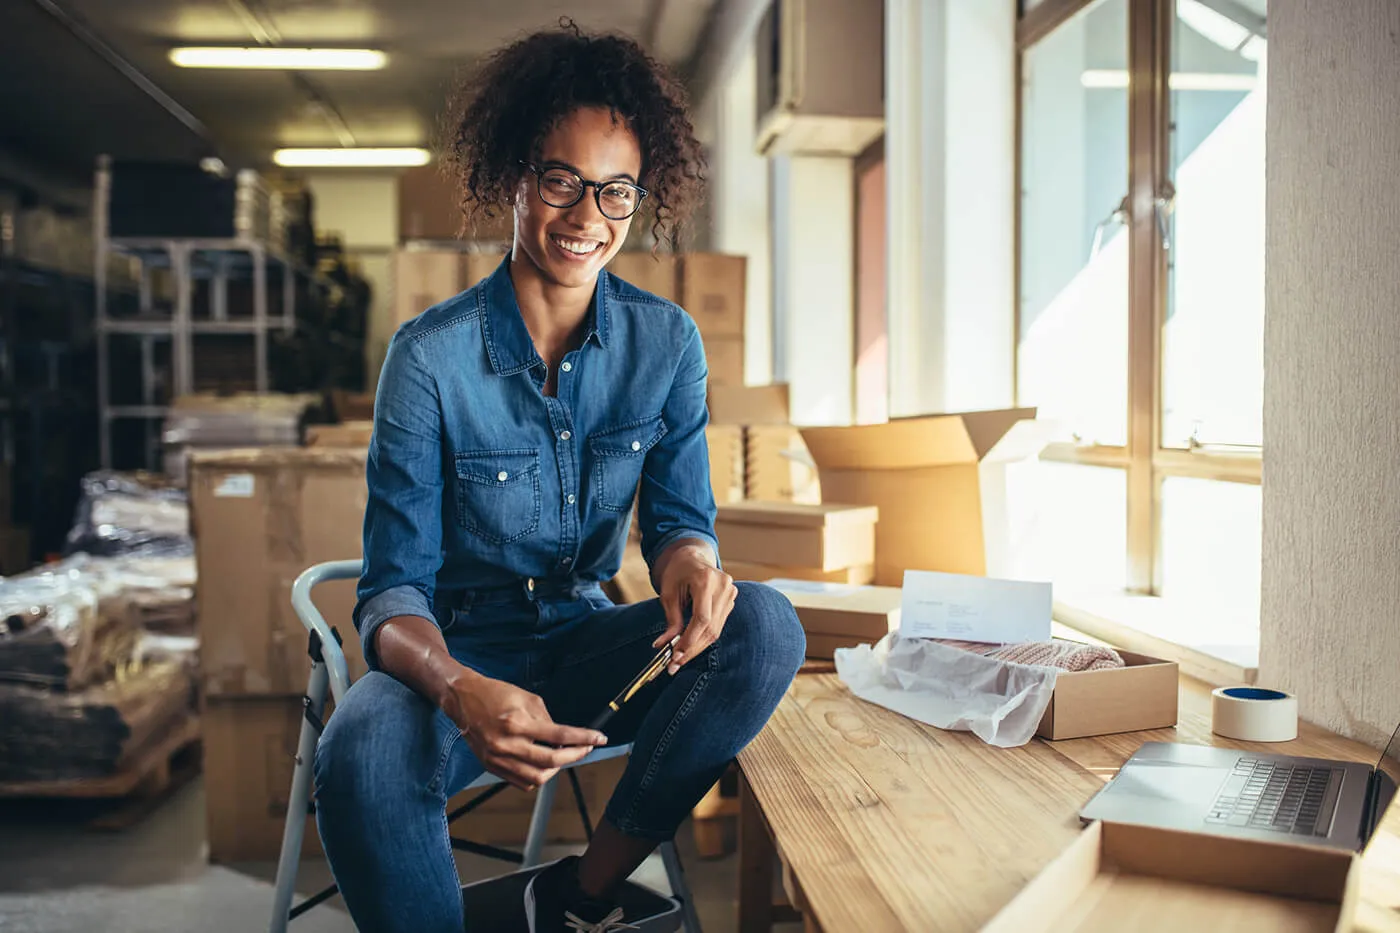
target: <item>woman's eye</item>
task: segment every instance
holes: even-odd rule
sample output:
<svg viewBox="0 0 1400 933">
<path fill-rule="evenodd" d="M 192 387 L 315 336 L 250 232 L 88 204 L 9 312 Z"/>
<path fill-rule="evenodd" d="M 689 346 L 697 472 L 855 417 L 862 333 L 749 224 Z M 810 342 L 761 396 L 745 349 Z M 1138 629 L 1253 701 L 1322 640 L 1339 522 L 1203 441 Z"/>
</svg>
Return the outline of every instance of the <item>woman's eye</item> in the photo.
<svg viewBox="0 0 1400 933">
<path fill-rule="evenodd" d="M 605 188 L 602 193 L 603 198 L 613 199 L 623 203 L 631 203 L 635 196 L 633 189 L 628 186 L 622 185 L 613 185 Z"/>
</svg>

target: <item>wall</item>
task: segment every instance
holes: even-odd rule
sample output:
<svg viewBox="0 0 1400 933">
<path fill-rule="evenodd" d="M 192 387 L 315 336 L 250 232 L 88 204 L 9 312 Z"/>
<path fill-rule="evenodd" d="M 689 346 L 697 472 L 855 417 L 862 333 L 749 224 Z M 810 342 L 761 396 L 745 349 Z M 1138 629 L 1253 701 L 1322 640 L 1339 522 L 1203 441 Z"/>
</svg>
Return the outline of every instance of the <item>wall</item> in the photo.
<svg viewBox="0 0 1400 933">
<path fill-rule="evenodd" d="M 1396 273 L 1396 244 L 1400 242 L 1400 56 L 1400 5 L 1392 0 L 1290 0 L 1270 6 L 1267 135 L 1266 291 L 1261 682 L 1299 693 L 1303 717 L 1377 745 L 1384 741 L 1400 713 L 1400 420 L 1395 373 L 1400 370 L 1400 278 Z"/>
</svg>

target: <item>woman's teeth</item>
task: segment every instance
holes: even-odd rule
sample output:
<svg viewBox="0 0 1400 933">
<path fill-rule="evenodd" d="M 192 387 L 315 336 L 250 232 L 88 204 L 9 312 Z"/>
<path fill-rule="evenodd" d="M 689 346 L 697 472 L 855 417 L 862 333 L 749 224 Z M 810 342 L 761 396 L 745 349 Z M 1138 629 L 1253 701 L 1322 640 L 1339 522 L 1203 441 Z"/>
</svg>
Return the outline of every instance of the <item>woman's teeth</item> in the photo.
<svg viewBox="0 0 1400 933">
<path fill-rule="evenodd" d="M 602 245 L 599 241 L 582 241 L 563 238 L 558 236 L 553 237 L 554 242 L 562 248 L 571 253 L 578 255 L 586 255 L 594 251 Z"/>
</svg>

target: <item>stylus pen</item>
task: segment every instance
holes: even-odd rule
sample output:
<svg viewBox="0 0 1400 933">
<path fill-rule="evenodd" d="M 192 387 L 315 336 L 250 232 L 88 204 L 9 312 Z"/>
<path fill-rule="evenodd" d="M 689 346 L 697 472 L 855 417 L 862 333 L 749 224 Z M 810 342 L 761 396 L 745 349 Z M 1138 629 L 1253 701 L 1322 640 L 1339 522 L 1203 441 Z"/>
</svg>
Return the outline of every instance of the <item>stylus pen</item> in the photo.
<svg viewBox="0 0 1400 933">
<path fill-rule="evenodd" d="M 674 647 L 679 639 L 679 635 L 667 643 L 646 667 L 613 699 L 608 704 L 589 725 L 588 728 L 600 731 L 621 708 L 623 704 L 629 700 L 647 684 L 656 678 L 667 666 L 671 659 Z"/>
</svg>

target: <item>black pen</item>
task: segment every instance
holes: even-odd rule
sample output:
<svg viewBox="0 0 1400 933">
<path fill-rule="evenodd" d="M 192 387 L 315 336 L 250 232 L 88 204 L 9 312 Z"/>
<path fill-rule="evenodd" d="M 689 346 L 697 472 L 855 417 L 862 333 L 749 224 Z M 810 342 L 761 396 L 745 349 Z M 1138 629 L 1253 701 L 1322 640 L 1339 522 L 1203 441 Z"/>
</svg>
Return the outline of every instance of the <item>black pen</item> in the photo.
<svg viewBox="0 0 1400 933">
<path fill-rule="evenodd" d="M 619 711 L 623 704 L 629 700 L 647 684 L 657 677 L 668 665 L 671 659 L 674 647 L 680 636 L 676 637 L 666 644 L 645 668 L 631 681 L 622 690 L 590 724 L 588 728 L 601 731 L 606 724 Z"/>
</svg>

